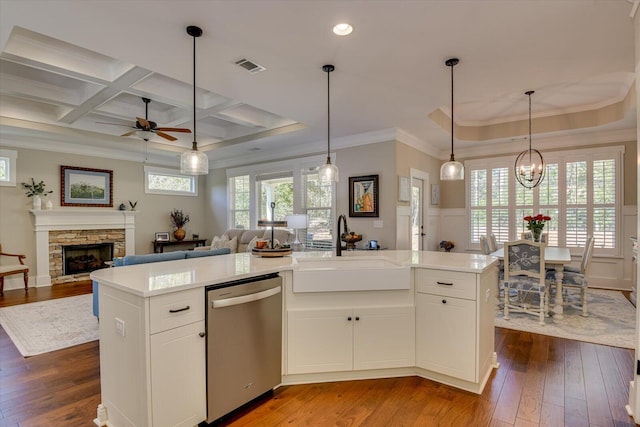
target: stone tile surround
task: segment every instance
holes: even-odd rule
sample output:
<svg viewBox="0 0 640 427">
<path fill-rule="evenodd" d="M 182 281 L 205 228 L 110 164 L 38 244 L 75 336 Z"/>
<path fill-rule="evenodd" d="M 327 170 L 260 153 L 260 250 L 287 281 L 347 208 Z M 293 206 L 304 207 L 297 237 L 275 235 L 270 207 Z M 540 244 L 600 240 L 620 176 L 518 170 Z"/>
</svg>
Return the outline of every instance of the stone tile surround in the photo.
<svg viewBox="0 0 640 427">
<path fill-rule="evenodd" d="M 76 274 L 63 276 L 63 270 L 62 247 L 68 245 L 92 244 L 101 243 L 114 243 L 114 257 L 120 257 L 125 255 L 125 229 L 99 229 L 97 230 L 73 230 L 49 231 L 49 273 L 52 284 L 75 282 L 88 279 L 89 273 Z"/>
</svg>

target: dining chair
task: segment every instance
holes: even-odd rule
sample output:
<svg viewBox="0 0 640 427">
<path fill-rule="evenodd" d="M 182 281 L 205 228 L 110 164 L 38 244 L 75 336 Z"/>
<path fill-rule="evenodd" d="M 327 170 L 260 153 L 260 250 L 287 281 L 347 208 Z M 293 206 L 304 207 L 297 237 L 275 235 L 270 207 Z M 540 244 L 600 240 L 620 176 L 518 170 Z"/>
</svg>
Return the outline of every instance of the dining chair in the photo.
<svg viewBox="0 0 640 427">
<path fill-rule="evenodd" d="M 578 307 L 582 309 L 581 316 L 588 317 L 588 308 L 587 299 L 588 281 L 586 276 L 590 267 L 594 246 L 595 240 L 593 236 L 588 236 L 585 245 L 580 266 L 581 267 L 565 266 L 563 270 L 563 279 L 562 281 L 563 293 L 569 289 L 580 289 L 580 304 Z M 554 270 L 547 273 L 547 278 L 554 282 L 557 282 L 556 274 Z"/>
<path fill-rule="evenodd" d="M 504 248 L 505 282 L 504 313 L 504 319 L 509 321 L 511 312 L 520 312 L 538 316 L 540 326 L 545 324 L 544 319 L 548 312 L 548 293 L 544 256 L 545 244 L 526 240 L 518 240 L 510 242 L 505 242 Z M 533 303 L 536 294 L 539 300 L 537 309 Z"/>
<path fill-rule="evenodd" d="M 494 233 L 490 233 L 487 235 L 490 249 L 491 252 L 493 252 L 497 251 L 497 242 L 496 237 Z"/>
<path fill-rule="evenodd" d="M 482 235 L 479 237 L 480 241 L 480 247 L 484 255 L 488 255 L 492 252 L 490 249 L 488 238 Z"/>
<path fill-rule="evenodd" d="M 15 263 L 4 265 L 0 265 L 0 295 L 3 295 L 4 285 L 4 280 L 5 276 L 21 274 L 23 275 L 24 282 L 25 288 L 25 292 L 28 292 L 28 279 L 29 267 L 25 265 L 23 261 L 26 257 L 26 255 L 6 253 L 2 252 L 2 246 L 0 243 L 0 256 L 11 257 L 18 258 L 17 263 Z"/>
</svg>

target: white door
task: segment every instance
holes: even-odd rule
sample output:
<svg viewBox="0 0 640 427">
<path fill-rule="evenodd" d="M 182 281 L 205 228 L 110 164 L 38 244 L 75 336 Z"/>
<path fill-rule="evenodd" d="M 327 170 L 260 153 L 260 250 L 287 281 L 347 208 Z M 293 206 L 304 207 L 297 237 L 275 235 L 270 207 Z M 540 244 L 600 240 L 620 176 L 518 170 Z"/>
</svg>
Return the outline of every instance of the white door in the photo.
<svg viewBox="0 0 640 427">
<path fill-rule="evenodd" d="M 424 227 L 424 214 L 425 208 L 424 199 L 424 190 L 425 184 L 424 180 L 420 178 L 412 177 L 411 184 L 411 220 L 412 236 L 411 249 L 413 250 L 420 251 L 424 249 L 424 241 L 426 234 Z"/>
</svg>

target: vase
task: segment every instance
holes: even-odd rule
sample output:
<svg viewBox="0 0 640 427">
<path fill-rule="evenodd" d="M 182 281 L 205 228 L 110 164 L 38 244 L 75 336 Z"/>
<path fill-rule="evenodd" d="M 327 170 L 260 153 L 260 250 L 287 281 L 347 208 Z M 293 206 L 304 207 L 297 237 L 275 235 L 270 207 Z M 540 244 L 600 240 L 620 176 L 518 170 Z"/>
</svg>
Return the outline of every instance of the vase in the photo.
<svg viewBox="0 0 640 427">
<path fill-rule="evenodd" d="M 533 240 L 535 242 L 539 242 L 541 241 L 542 229 L 534 229 L 532 230 Z"/>
<path fill-rule="evenodd" d="M 38 195 L 34 195 L 32 199 L 33 206 L 33 210 L 41 210 L 42 205 L 42 201 L 40 197 Z"/>
<path fill-rule="evenodd" d="M 52 210 L 53 208 L 53 202 L 50 200 L 48 200 L 45 205 L 45 209 L 48 210 Z"/>
<path fill-rule="evenodd" d="M 186 231 L 182 228 L 177 228 L 173 233 L 175 239 L 179 241 L 181 241 L 185 238 L 186 234 Z"/>
</svg>

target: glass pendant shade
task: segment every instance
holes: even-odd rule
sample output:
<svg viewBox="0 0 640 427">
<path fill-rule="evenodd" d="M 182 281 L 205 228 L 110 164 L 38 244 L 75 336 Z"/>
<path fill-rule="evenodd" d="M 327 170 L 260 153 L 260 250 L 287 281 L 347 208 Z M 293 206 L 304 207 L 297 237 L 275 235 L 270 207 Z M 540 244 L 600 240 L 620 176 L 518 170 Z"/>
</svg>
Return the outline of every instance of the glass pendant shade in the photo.
<svg viewBox="0 0 640 427">
<path fill-rule="evenodd" d="M 319 177 L 320 181 L 325 182 L 339 182 L 339 172 L 338 167 L 331 163 L 330 158 L 327 158 L 327 163 L 319 167 L 318 174 L 319 172 Z"/>
<path fill-rule="evenodd" d="M 529 96 L 529 148 L 521 152 L 517 157 L 514 166 L 514 173 L 517 180 L 522 186 L 529 189 L 533 189 L 541 183 L 545 177 L 546 169 L 545 163 L 542 155 L 538 150 L 532 149 L 531 140 L 532 142 L 531 123 L 531 95 L 536 92 L 532 91 L 528 91 L 524 93 Z"/>
<path fill-rule="evenodd" d="M 464 180 L 464 167 L 462 163 L 457 161 L 452 157 L 452 159 L 441 166 L 440 173 L 440 180 Z"/>
<path fill-rule="evenodd" d="M 330 109 L 330 73 L 336 69 L 333 65 L 328 64 L 321 67 L 327 74 L 327 159 L 325 164 L 319 167 L 318 172 L 320 181 L 326 183 L 337 183 L 339 180 L 339 172 L 338 167 L 331 162 L 330 147 L 331 132 Z"/>
<path fill-rule="evenodd" d="M 208 158 L 206 154 L 198 150 L 195 146 L 193 149 L 182 153 L 180 157 L 180 170 L 182 174 L 191 175 L 203 175 L 208 174 L 209 168 L 208 163 Z"/>
<path fill-rule="evenodd" d="M 445 61 L 445 65 L 451 68 L 451 151 L 450 160 L 442 165 L 440 171 L 440 180 L 464 180 L 464 165 L 460 162 L 456 161 L 454 157 L 454 88 L 453 69 L 459 62 L 459 58 L 451 58 Z"/>
</svg>

